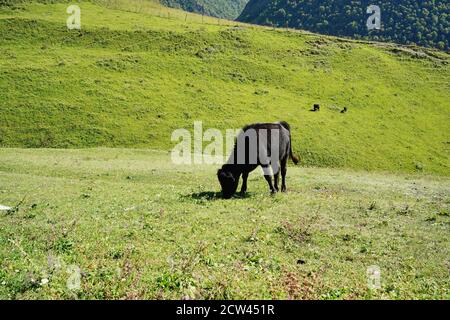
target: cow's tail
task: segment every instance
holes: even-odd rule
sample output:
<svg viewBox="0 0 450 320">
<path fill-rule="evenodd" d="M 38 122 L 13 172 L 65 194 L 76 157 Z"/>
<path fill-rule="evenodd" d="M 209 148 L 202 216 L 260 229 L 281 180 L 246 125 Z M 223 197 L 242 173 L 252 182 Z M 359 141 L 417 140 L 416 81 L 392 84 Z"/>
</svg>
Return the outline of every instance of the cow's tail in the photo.
<svg viewBox="0 0 450 320">
<path fill-rule="evenodd" d="M 292 147 L 292 143 L 291 130 L 290 126 L 287 122 L 283 121 L 280 122 L 280 123 L 283 127 L 289 131 L 290 141 L 290 146 L 289 155 L 291 159 L 294 163 L 296 165 L 298 164 L 300 160 L 299 157 L 298 157 L 293 154 Z"/>
</svg>

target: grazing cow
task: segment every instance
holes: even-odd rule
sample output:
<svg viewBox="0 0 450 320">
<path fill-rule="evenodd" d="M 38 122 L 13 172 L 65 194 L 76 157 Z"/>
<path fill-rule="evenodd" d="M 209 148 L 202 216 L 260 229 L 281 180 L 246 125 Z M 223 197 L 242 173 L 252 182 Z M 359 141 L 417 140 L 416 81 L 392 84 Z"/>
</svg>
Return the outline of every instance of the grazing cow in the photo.
<svg viewBox="0 0 450 320">
<path fill-rule="evenodd" d="M 315 112 L 319 112 L 320 110 L 320 104 L 314 104 L 313 109 L 309 111 Z"/>
<path fill-rule="evenodd" d="M 230 199 L 236 192 L 239 182 L 240 177 L 243 177 L 241 193 L 247 192 L 247 183 L 248 175 L 260 165 L 263 169 L 265 178 L 267 181 L 271 192 L 275 193 L 279 191 L 278 185 L 280 170 L 282 178 L 282 192 L 286 192 L 286 182 L 287 164 L 289 156 L 296 165 L 300 160 L 292 153 L 290 125 L 283 121 L 278 123 L 260 123 L 247 126 L 238 135 L 237 140 L 232 153 L 227 163 L 218 171 L 217 175 L 222 188 L 222 194 L 225 199 Z M 272 183 L 272 175 L 274 175 L 274 186 Z"/>
</svg>

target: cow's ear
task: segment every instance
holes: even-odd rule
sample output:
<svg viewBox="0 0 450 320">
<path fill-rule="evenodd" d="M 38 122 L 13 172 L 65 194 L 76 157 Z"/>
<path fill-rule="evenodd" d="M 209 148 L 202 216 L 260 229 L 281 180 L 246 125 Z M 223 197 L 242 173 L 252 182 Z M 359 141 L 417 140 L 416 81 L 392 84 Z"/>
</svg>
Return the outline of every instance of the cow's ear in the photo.
<svg viewBox="0 0 450 320">
<path fill-rule="evenodd" d="M 230 172 L 228 172 L 224 175 L 226 175 L 227 179 L 229 179 L 234 183 L 236 179 L 232 173 Z"/>
<path fill-rule="evenodd" d="M 221 170 L 218 170 L 217 174 L 218 178 L 222 180 L 227 178 L 228 174 L 227 176 L 227 171 L 226 173 L 223 169 L 219 169 Z"/>
</svg>

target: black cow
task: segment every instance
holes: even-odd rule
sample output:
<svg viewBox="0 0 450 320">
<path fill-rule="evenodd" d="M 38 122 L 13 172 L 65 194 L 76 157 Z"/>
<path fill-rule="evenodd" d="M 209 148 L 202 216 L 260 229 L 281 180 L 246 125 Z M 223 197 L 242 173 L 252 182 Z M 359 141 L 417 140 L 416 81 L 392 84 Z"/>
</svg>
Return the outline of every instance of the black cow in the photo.
<svg viewBox="0 0 450 320">
<path fill-rule="evenodd" d="M 286 192 L 286 182 L 287 164 L 289 156 L 296 165 L 300 161 L 292 152 L 290 127 L 288 123 L 284 122 L 277 123 L 261 123 L 249 125 L 243 128 L 238 137 L 232 153 L 227 163 L 218 171 L 217 175 L 222 188 L 222 194 L 225 199 L 229 199 L 235 194 L 242 174 L 243 180 L 241 193 L 247 192 L 247 183 L 248 175 L 259 166 L 263 167 L 264 174 L 272 193 L 278 192 L 279 175 L 281 168 L 282 184 L 282 192 Z M 275 179 L 274 186 L 272 183 L 272 175 L 274 175 Z"/>
</svg>

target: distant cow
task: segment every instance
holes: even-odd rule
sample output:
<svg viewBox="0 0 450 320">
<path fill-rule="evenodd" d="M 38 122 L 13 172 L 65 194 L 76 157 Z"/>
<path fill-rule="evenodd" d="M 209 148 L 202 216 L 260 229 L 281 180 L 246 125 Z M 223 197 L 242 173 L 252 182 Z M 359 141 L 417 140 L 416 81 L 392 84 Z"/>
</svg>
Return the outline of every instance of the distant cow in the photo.
<svg viewBox="0 0 450 320">
<path fill-rule="evenodd" d="M 286 182 L 287 164 L 289 156 L 296 165 L 300 160 L 292 153 L 290 125 L 283 121 L 278 123 L 262 123 L 254 124 L 244 127 L 238 136 L 232 153 L 226 164 L 218 171 L 217 175 L 222 188 L 222 194 L 225 199 L 229 199 L 235 194 L 242 174 L 243 180 L 241 193 L 247 192 L 247 183 L 248 175 L 259 166 L 263 167 L 264 175 L 272 193 L 278 192 L 279 175 L 281 170 L 282 182 L 282 192 L 286 192 Z M 274 186 L 272 182 L 272 174 L 275 177 Z"/>
</svg>

